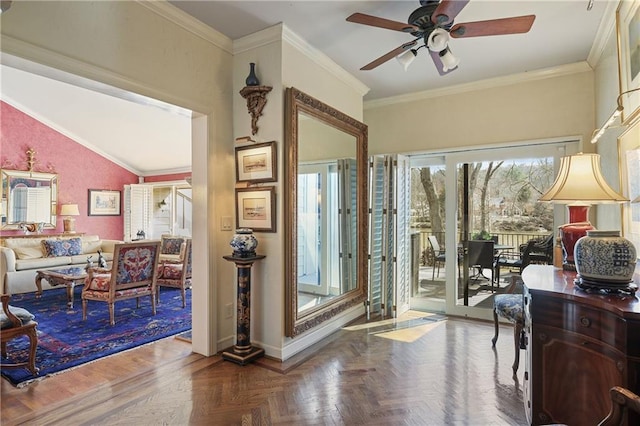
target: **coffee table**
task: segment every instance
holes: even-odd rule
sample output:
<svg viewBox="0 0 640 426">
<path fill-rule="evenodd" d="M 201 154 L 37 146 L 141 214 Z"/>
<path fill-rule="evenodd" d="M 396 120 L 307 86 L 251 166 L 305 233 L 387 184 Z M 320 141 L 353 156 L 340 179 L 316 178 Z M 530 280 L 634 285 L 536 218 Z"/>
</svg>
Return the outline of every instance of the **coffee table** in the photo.
<svg viewBox="0 0 640 426">
<path fill-rule="evenodd" d="M 64 268 L 49 270 L 38 270 L 36 275 L 35 282 L 37 288 L 36 297 L 40 297 L 42 294 L 42 279 L 46 279 L 51 286 L 65 285 L 67 288 L 67 305 L 69 309 L 73 309 L 74 295 L 74 288 L 76 284 L 82 284 L 87 276 L 87 273 L 84 267 L 68 267 Z"/>
</svg>

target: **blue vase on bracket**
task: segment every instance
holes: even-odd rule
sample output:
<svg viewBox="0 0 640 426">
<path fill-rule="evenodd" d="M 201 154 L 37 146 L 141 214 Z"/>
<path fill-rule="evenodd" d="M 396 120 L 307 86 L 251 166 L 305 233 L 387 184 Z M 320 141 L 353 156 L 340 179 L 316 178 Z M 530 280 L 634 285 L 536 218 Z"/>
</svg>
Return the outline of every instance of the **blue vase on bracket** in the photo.
<svg viewBox="0 0 640 426">
<path fill-rule="evenodd" d="M 250 72 L 248 76 L 245 81 L 247 87 L 248 86 L 259 86 L 260 84 L 259 80 L 255 72 L 255 63 L 250 63 Z"/>
</svg>

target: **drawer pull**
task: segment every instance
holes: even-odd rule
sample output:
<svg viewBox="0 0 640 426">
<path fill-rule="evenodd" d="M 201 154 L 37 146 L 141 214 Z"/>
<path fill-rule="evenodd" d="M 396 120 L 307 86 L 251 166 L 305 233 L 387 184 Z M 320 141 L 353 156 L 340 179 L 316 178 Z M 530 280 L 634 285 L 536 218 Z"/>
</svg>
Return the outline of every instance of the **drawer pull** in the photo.
<svg viewBox="0 0 640 426">
<path fill-rule="evenodd" d="M 589 318 L 585 317 L 581 317 L 580 320 L 580 324 L 585 327 L 590 327 L 591 325 L 591 321 Z"/>
</svg>

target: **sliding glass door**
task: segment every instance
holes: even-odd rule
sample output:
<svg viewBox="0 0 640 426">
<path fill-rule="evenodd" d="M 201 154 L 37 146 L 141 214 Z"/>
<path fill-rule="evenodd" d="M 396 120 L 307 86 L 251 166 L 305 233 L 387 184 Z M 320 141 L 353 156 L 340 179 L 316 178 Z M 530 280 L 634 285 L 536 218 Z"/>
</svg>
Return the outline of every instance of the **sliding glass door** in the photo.
<svg viewBox="0 0 640 426">
<path fill-rule="evenodd" d="M 550 235 L 563 220 L 565 209 L 536 201 L 553 181 L 560 157 L 577 152 L 577 142 L 563 141 L 525 145 L 519 147 L 486 149 L 425 156 L 412 157 L 411 211 L 413 220 L 411 232 L 419 235 L 420 262 L 418 283 L 414 287 L 411 307 L 479 318 L 490 319 L 494 296 L 505 289 L 510 276 L 518 270 L 502 270 L 499 281 L 494 265 L 496 257 L 505 251 L 518 255 L 520 246 L 530 239 Z"/>
</svg>

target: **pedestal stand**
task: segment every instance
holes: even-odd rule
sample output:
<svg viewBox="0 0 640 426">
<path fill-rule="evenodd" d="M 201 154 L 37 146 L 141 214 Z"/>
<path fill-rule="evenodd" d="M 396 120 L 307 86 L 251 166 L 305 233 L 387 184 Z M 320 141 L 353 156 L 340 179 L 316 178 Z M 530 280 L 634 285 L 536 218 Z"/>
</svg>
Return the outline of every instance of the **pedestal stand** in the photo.
<svg viewBox="0 0 640 426">
<path fill-rule="evenodd" d="M 236 344 L 231 348 L 222 352 L 222 358 L 226 360 L 234 362 L 241 365 L 245 365 L 264 355 L 264 349 L 252 346 L 250 339 L 250 301 L 251 279 L 251 270 L 253 263 L 266 257 L 263 255 L 254 255 L 256 256 L 246 258 L 230 256 L 222 256 L 226 260 L 235 263 L 237 270 L 237 321 Z"/>
</svg>

